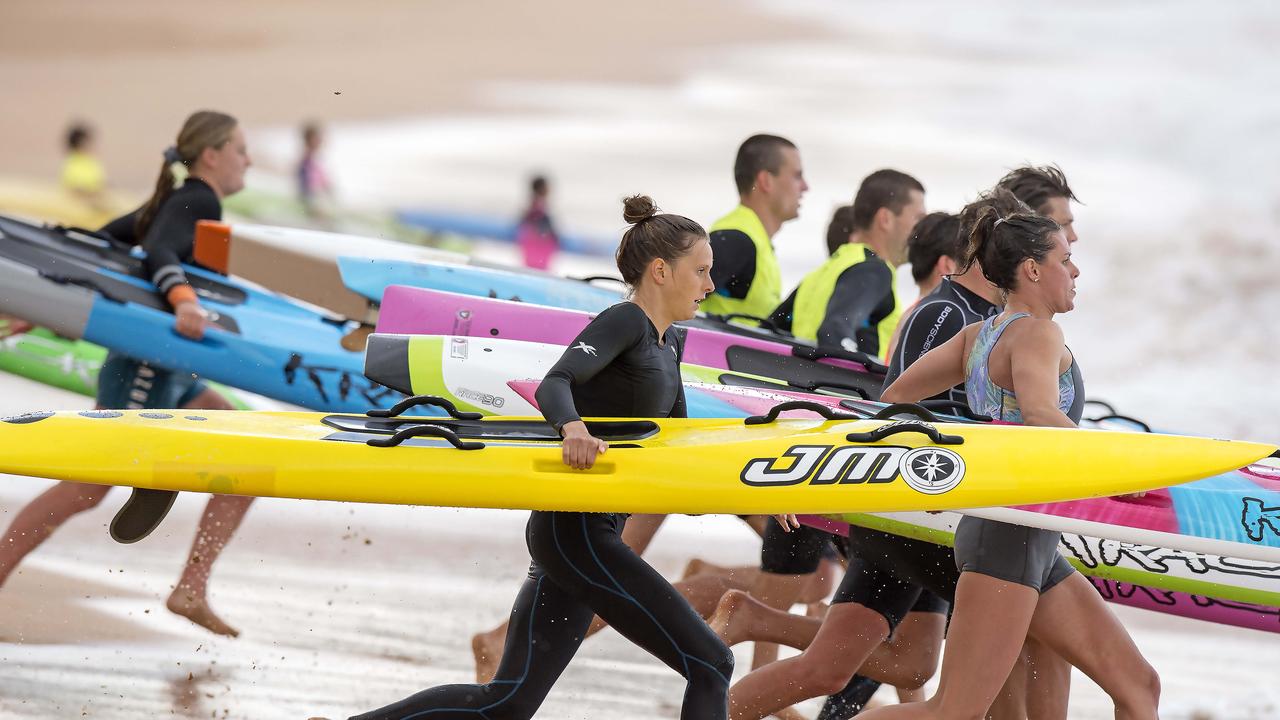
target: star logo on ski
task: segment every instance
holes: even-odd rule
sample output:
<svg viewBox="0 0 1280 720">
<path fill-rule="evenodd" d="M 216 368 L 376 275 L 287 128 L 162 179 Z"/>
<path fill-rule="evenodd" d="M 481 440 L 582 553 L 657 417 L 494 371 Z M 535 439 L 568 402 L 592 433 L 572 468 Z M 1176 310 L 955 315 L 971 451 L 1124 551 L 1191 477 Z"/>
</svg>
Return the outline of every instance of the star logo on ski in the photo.
<svg viewBox="0 0 1280 720">
<path fill-rule="evenodd" d="M 899 467 L 902 477 L 911 488 L 924 494 L 933 495 L 943 494 L 954 488 L 962 481 L 965 474 L 965 463 L 962 457 L 949 449 L 926 446 L 907 451 L 900 460 Z"/>
<path fill-rule="evenodd" d="M 936 482 L 940 476 L 944 478 L 949 477 L 954 471 L 955 465 L 953 461 L 935 451 L 916 458 L 913 464 L 913 469 L 915 473 L 930 483 Z"/>
<path fill-rule="evenodd" d="M 588 345 L 585 342 L 581 341 L 571 349 L 576 349 L 581 350 L 585 353 L 591 356 L 596 356 L 597 353 L 595 347 Z"/>
</svg>

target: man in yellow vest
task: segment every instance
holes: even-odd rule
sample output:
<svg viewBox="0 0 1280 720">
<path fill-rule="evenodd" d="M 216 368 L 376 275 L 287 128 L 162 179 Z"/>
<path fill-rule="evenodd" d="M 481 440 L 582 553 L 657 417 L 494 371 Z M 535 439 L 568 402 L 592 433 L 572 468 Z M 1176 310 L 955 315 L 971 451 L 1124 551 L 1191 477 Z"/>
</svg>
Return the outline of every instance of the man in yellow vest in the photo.
<svg viewBox="0 0 1280 720">
<path fill-rule="evenodd" d="M 749 137 L 739 148 L 734 167 L 734 175 L 741 202 L 734 210 L 711 225 L 708 229 L 714 258 L 711 276 L 717 290 L 700 304 L 705 313 L 720 315 L 742 314 L 762 319 L 776 307 L 781 297 L 781 275 L 771 239 L 784 222 L 797 218 L 802 196 L 807 190 L 798 149 L 792 142 L 779 136 L 759 134 Z"/>
<path fill-rule="evenodd" d="M 903 304 L 895 292 L 894 268 L 907 260 L 907 242 L 916 223 L 925 217 L 924 187 L 918 180 L 902 172 L 887 169 L 874 172 L 863 181 L 853 202 L 853 230 L 846 243 L 836 248 L 828 261 L 805 277 L 793 293 L 775 310 L 770 319 L 778 326 L 791 331 L 798 338 L 814 341 L 819 344 L 882 357 L 887 351 L 892 334 L 903 311 Z"/>
</svg>

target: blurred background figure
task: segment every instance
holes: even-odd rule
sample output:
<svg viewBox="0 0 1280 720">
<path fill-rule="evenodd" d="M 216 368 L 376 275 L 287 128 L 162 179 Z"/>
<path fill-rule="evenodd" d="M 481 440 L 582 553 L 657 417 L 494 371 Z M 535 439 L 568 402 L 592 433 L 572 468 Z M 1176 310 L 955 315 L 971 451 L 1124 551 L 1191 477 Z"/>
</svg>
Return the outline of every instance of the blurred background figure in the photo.
<svg viewBox="0 0 1280 720">
<path fill-rule="evenodd" d="M 841 247 L 849 242 L 854 230 L 853 221 L 853 205 L 847 205 L 836 208 L 827 229 L 827 244 L 829 256 L 834 254 Z"/>
<path fill-rule="evenodd" d="M 314 121 L 307 121 L 301 128 L 303 150 L 296 171 L 298 196 L 304 207 L 307 215 L 315 219 L 326 219 L 330 214 L 325 208 L 333 202 L 333 187 L 320 159 L 319 154 L 324 141 L 324 132 L 322 126 Z"/>
<path fill-rule="evenodd" d="M 543 270 L 547 269 L 559 246 L 559 240 L 547 210 L 547 201 L 549 193 L 549 182 L 545 176 L 537 175 L 531 179 L 529 205 L 522 216 L 516 231 L 516 240 L 522 254 L 524 264 L 530 268 Z"/>
<path fill-rule="evenodd" d="M 60 174 L 60 182 L 62 187 L 95 206 L 99 204 L 106 188 L 106 176 L 105 169 L 96 154 L 96 134 L 92 126 L 84 122 L 76 121 L 71 124 L 66 133 L 65 140 L 65 154 Z"/>
</svg>

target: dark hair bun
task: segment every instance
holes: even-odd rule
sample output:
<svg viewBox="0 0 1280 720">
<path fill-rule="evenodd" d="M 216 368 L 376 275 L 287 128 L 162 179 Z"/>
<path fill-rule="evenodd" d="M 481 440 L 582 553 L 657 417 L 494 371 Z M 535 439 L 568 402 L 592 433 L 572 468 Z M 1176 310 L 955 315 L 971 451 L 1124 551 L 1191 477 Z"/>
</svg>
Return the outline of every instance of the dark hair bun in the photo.
<svg viewBox="0 0 1280 720">
<path fill-rule="evenodd" d="M 657 214 L 658 209 L 654 201 L 648 195 L 634 195 L 625 199 L 623 217 L 628 224 L 636 224 L 648 219 Z"/>
</svg>

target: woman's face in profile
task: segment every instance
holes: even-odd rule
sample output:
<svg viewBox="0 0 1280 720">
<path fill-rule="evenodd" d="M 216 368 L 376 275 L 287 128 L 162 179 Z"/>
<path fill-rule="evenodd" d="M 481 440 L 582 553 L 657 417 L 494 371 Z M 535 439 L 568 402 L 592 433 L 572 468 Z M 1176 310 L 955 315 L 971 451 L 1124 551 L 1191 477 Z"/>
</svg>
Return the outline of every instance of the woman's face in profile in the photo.
<svg viewBox="0 0 1280 720">
<path fill-rule="evenodd" d="M 1060 230 L 1051 234 L 1054 246 L 1043 262 L 1039 263 L 1040 279 L 1038 284 L 1040 292 L 1050 307 L 1057 313 L 1065 313 L 1073 309 L 1076 292 L 1075 280 L 1080 273 L 1072 258 L 1071 247 L 1064 232 Z"/>
</svg>

